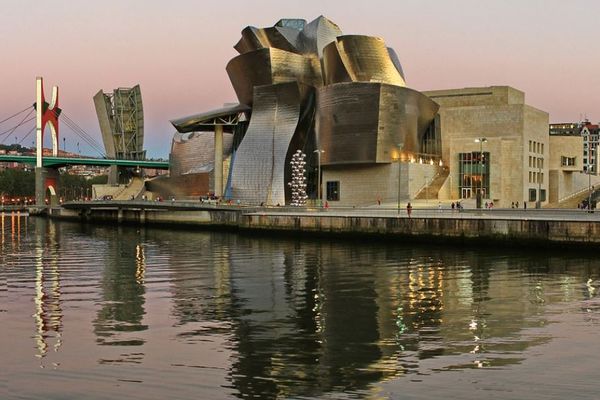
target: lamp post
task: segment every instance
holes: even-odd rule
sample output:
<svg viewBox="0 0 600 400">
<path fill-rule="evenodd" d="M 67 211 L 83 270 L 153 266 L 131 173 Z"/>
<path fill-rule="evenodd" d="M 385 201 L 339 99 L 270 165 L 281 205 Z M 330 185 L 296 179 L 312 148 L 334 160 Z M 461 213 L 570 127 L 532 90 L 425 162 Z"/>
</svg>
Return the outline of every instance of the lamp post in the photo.
<svg viewBox="0 0 600 400">
<path fill-rule="evenodd" d="M 475 139 L 475 143 L 479 143 L 480 147 L 479 158 L 479 168 L 480 182 L 480 186 L 479 190 L 476 195 L 476 203 L 477 208 L 481 208 L 481 206 L 483 195 L 483 143 L 488 141 L 486 137 L 482 137 Z"/>
<path fill-rule="evenodd" d="M 317 197 L 319 201 L 319 206 L 322 206 L 322 199 L 321 178 L 321 154 L 324 153 L 324 150 L 317 149 L 313 151 L 315 152 L 313 153 L 317 153 L 317 163 L 318 161 L 317 170 L 317 182 Z"/>
<path fill-rule="evenodd" d="M 591 196 L 592 192 L 591 185 L 591 169 L 592 167 L 591 162 L 589 162 L 587 170 L 588 174 L 588 212 L 592 212 L 591 201 Z M 590 160 L 593 160 L 593 150 L 594 149 L 590 148 L 590 156 L 591 154 Z"/>
<path fill-rule="evenodd" d="M 538 180 L 538 194 L 536 204 L 536 209 L 542 208 L 541 207 L 541 190 L 542 176 L 542 172 L 543 156 L 538 162 L 538 175 L 539 173 Z"/>
</svg>

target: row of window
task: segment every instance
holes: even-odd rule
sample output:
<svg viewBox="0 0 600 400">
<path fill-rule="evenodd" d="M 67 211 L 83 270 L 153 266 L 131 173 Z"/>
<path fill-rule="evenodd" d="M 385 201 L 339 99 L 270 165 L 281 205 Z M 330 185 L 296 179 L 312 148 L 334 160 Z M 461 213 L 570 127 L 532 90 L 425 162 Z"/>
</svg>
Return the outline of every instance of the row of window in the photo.
<svg viewBox="0 0 600 400">
<path fill-rule="evenodd" d="M 575 166 L 576 164 L 576 157 L 571 157 L 561 156 L 561 166 Z"/>
<path fill-rule="evenodd" d="M 537 199 L 538 189 L 529 188 L 529 200 L 530 202 L 534 202 L 538 200 Z M 541 202 L 545 202 L 546 200 L 546 191 L 545 189 L 541 189 L 540 192 L 540 200 Z"/>
<path fill-rule="evenodd" d="M 530 156 L 529 156 L 529 168 L 543 168 L 544 166 L 544 160 L 545 159 L 536 157 Z"/>
<path fill-rule="evenodd" d="M 534 153 L 543 154 L 544 152 L 544 143 L 537 142 L 535 141 L 529 140 L 529 151 L 530 153 Z"/>
<path fill-rule="evenodd" d="M 529 183 L 538 183 L 543 184 L 544 176 L 545 175 L 541 172 L 535 172 L 529 171 Z"/>
</svg>

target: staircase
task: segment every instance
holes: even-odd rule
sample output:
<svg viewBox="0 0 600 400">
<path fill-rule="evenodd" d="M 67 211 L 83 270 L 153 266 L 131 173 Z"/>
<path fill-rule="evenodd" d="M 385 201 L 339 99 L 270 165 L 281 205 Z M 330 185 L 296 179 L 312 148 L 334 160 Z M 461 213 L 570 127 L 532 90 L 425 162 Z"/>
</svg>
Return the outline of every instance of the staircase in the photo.
<svg viewBox="0 0 600 400">
<path fill-rule="evenodd" d="M 139 177 L 134 177 L 129 185 L 114 198 L 116 200 L 129 200 L 132 198 L 137 199 L 143 192 L 145 187 L 145 183 L 143 179 Z"/>
<path fill-rule="evenodd" d="M 438 194 L 441 188 L 444 184 L 449 175 L 449 169 L 446 167 L 438 169 L 438 172 L 428 185 L 426 185 L 418 192 L 414 198 L 415 200 L 436 199 L 438 198 Z"/>
<path fill-rule="evenodd" d="M 584 190 L 579 193 L 564 200 L 557 203 L 549 203 L 543 207 L 546 208 L 559 208 L 563 209 L 574 208 L 578 208 L 578 205 L 585 200 L 587 201 L 589 197 L 589 190 Z M 591 196 L 592 198 L 592 203 L 598 201 L 598 197 L 600 194 L 600 190 L 593 191 Z"/>
</svg>

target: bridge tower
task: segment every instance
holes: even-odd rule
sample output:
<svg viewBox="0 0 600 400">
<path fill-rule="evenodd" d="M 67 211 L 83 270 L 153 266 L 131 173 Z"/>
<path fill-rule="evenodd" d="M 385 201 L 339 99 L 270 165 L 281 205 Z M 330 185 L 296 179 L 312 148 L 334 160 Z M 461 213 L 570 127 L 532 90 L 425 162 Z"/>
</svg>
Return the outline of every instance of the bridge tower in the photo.
<svg viewBox="0 0 600 400">
<path fill-rule="evenodd" d="M 53 86 L 51 102 L 49 104 L 45 98 L 42 77 L 36 77 L 36 101 L 35 105 L 36 113 L 36 164 L 35 173 L 36 195 L 36 203 L 39 208 L 45 204 L 46 191 L 50 191 L 50 204 L 55 206 L 58 202 L 57 194 L 58 190 L 58 170 L 54 168 L 48 168 L 43 166 L 43 140 L 45 127 L 49 124 L 52 138 L 52 152 L 53 156 L 58 156 L 58 148 L 59 124 L 58 120 L 61 110 L 59 107 L 58 90 L 57 86 Z"/>
</svg>

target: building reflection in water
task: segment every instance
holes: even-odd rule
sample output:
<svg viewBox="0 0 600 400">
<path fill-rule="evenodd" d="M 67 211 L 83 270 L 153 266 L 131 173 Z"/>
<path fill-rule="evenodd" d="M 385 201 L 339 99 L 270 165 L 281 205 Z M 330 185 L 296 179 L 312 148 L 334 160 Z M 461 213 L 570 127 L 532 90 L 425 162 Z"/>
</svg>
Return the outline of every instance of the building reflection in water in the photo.
<svg viewBox="0 0 600 400">
<path fill-rule="evenodd" d="M 104 256 L 104 267 L 100 286 L 101 306 L 93 323 L 98 345 L 135 346 L 143 345 L 146 341 L 139 333 L 145 331 L 148 327 L 143 322 L 145 311 L 144 307 L 146 259 L 145 248 L 138 237 L 138 240 L 106 240 L 107 245 Z M 140 352 L 134 357 L 139 360 Z"/>
<path fill-rule="evenodd" d="M 50 351 L 57 352 L 62 344 L 63 318 L 63 310 L 61 304 L 61 277 L 59 264 L 60 248 L 57 225 L 46 220 L 40 220 L 36 228 L 35 265 L 35 295 L 34 299 L 35 309 L 33 316 L 35 323 L 35 339 L 37 351 L 36 356 L 41 359 L 41 367 L 47 366 L 43 361 L 48 357 Z M 59 363 L 53 362 L 52 366 L 57 367 Z M 20 227 L 16 234 L 20 236 Z M 16 226 L 20 226 L 19 221 Z"/>
<path fill-rule="evenodd" d="M 558 302 L 587 300 L 597 296 L 598 272 L 595 263 L 537 254 L 501 256 L 490 250 L 468 251 L 443 248 L 393 246 L 382 244 L 362 244 L 259 239 L 243 236 L 206 233 L 157 231 L 143 235 L 127 236 L 127 240 L 106 240 L 98 311 L 93 322 L 98 344 L 142 346 L 145 342 L 146 270 L 149 255 L 160 255 L 163 268 L 152 268 L 154 287 L 169 290 L 169 303 L 177 342 L 191 344 L 210 341 L 207 335 L 217 335 L 226 341 L 226 351 L 231 353 L 228 380 L 238 396 L 268 398 L 319 397 L 331 392 L 370 391 L 373 384 L 403 376 L 469 368 L 502 368 L 522 361 L 526 350 L 550 340 L 538 328 L 547 323 L 545 307 Z M 37 247 L 50 249 L 48 255 L 38 254 L 36 268 L 36 324 L 39 356 L 44 358 L 51 348 L 59 348 L 62 329 L 60 274 L 55 262 L 57 256 L 56 233 L 50 225 L 37 241 L 49 241 Z M 98 230 L 103 234 L 112 235 L 110 230 Z M 94 240 L 102 240 L 95 231 Z M 155 245 L 161 251 L 148 250 Z"/>
<path fill-rule="evenodd" d="M 545 282 L 532 270 L 531 257 L 508 261 L 482 253 L 381 246 L 366 247 L 327 243 L 257 240 L 236 236 L 223 240 L 225 248 L 212 242 L 212 235 L 196 246 L 210 253 L 202 258 L 212 263 L 212 279 L 204 266 L 190 270 L 190 262 L 185 262 L 186 255 L 171 255 L 177 278 L 174 282 L 174 315 L 181 324 L 210 320 L 229 321 L 231 325 L 233 358 L 230 376 L 232 384 L 243 397 L 260 396 L 264 398 L 315 396 L 332 391 L 367 390 L 370 384 L 408 374 L 420 373 L 424 361 L 440 370 L 505 366 L 521 362 L 523 350 L 549 341 L 548 337 L 527 334 L 527 330 L 547 323 L 541 310 L 549 299 L 561 301 L 543 290 Z M 530 281 L 526 284 L 510 277 L 519 272 Z M 204 335 L 207 331 L 196 331 L 187 335 Z M 556 265 L 564 265 L 565 259 L 556 259 Z"/>
</svg>

